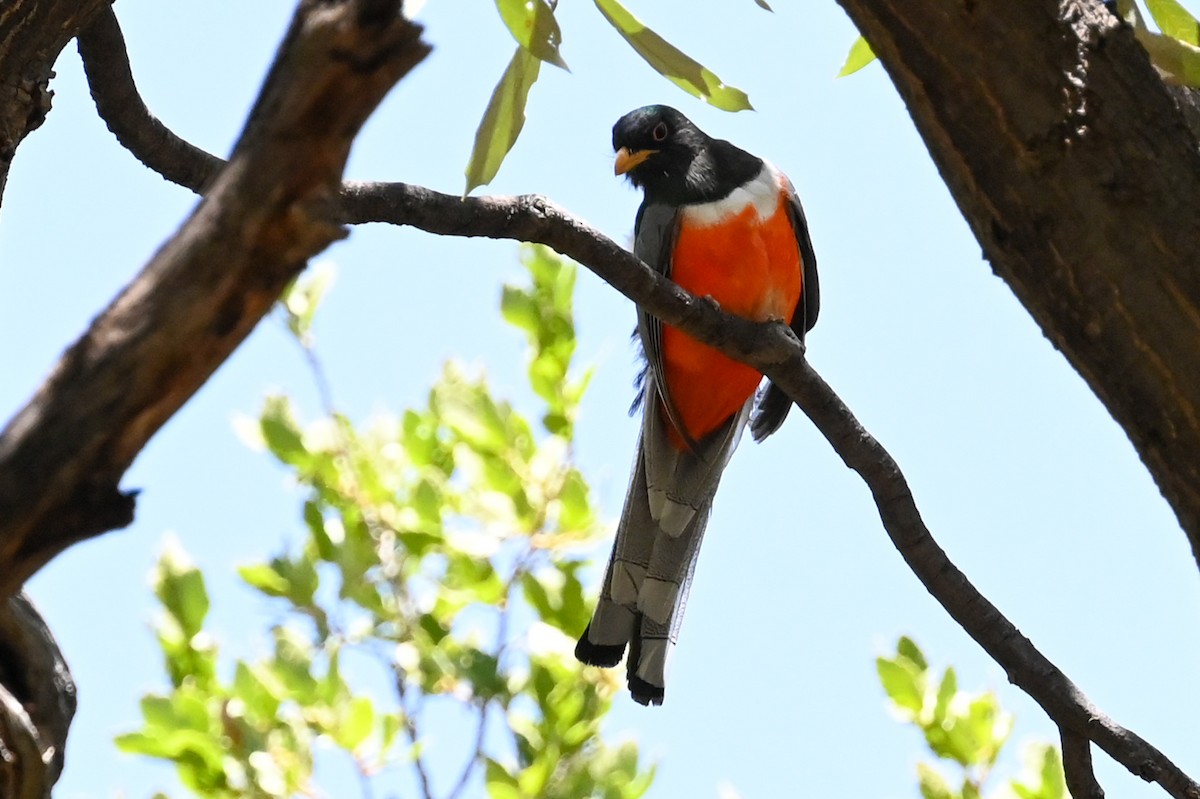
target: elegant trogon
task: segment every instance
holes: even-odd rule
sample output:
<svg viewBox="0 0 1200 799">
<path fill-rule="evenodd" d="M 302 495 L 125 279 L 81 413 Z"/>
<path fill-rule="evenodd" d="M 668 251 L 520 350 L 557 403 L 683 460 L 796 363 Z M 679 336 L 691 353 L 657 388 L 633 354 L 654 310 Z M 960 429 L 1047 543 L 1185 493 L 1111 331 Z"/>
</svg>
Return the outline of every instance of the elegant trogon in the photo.
<svg viewBox="0 0 1200 799">
<path fill-rule="evenodd" d="M 638 309 L 637 331 L 647 361 L 639 397 L 643 418 L 630 484 L 596 610 L 575 651 L 582 662 L 598 666 L 615 667 L 628 648 L 628 683 L 633 699 L 643 704 L 662 704 L 668 655 L 676 639 L 701 541 L 719 481 L 748 421 L 756 441 L 780 428 L 792 400 L 771 382 L 759 393 L 762 375 Z M 756 320 L 786 320 L 801 340 L 817 319 L 819 301 L 816 262 L 801 204 L 790 181 L 769 163 L 725 141 L 709 137 L 676 109 L 657 105 L 630 111 L 614 125 L 615 170 L 645 192 L 635 223 L 635 253 L 644 262 L 695 295 L 714 299 L 724 311 Z"/>
</svg>

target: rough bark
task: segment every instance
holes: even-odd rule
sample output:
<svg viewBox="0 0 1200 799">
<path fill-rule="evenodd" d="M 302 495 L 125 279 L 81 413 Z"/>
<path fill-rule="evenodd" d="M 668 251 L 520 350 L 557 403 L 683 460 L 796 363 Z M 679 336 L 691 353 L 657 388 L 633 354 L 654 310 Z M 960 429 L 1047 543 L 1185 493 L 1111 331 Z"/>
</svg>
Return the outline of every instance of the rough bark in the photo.
<svg viewBox="0 0 1200 799">
<path fill-rule="evenodd" d="M 41 125 L 50 109 L 52 92 L 49 88 L 53 65 L 61 51 L 97 10 L 108 5 L 107 0 L 8 0 L 0 5 L 0 203 L 3 198 L 8 172 L 17 147 L 26 135 Z"/>
<path fill-rule="evenodd" d="M 1200 152 L 1185 115 L 1132 33 L 1097 0 L 956 0 L 838 0 L 874 48 L 902 96 L 941 173 L 994 268 L 1123 427 L 1186 531 L 1195 555 L 1200 558 L 1200 312 L 1200 274 L 1195 253 L 1200 227 Z"/>
<path fill-rule="evenodd" d="M 76 708 L 75 686 L 63 657 L 50 631 L 26 596 L 20 593 L 0 604 L 0 797 L 20 799 L 41 799 L 50 797 L 52 787 L 62 772 L 68 729 Z"/>
</svg>

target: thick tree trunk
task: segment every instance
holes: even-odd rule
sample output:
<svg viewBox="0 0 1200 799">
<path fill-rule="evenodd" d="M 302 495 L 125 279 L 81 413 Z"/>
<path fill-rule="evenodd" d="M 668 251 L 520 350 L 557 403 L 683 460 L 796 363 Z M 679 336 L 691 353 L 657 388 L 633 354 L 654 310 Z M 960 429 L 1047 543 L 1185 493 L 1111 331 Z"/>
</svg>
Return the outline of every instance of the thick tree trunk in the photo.
<svg viewBox="0 0 1200 799">
<path fill-rule="evenodd" d="M 1200 270 L 1196 253 L 1200 232 L 1200 151 L 1184 114 L 1131 32 L 1097 0 L 838 0 L 874 48 L 902 96 L 937 165 L 993 267 L 1123 427 L 1179 519 L 1200 559 Z"/>
</svg>

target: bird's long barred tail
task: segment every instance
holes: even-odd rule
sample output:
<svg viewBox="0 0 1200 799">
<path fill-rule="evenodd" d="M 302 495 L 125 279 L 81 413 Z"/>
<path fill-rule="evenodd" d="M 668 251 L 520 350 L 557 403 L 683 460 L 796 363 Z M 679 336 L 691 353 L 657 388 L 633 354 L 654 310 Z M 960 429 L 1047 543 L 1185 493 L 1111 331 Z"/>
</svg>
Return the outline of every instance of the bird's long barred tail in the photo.
<svg viewBox="0 0 1200 799">
<path fill-rule="evenodd" d="M 661 704 L 664 693 L 666 671 L 671 651 L 678 637 L 700 546 L 710 513 L 712 498 L 711 494 L 679 536 L 658 535 L 644 582 L 638 598 L 640 621 L 637 652 L 631 654 L 627 667 L 629 689 L 634 699 L 642 703 Z"/>
<path fill-rule="evenodd" d="M 616 666 L 629 647 L 627 666 L 629 689 L 634 699 L 642 704 L 659 704 L 663 701 L 667 663 L 679 631 L 697 555 L 711 507 L 711 494 L 686 527 L 676 535 L 666 534 L 650 516 L 644 463 L 640 450 L 629 494 L 629 498 L 640 498 L 641 502 L 627 502 L 607 568 L 600 597 L 593 618 L 577 644 L 576 655 L 581 662 L 602 667 Z"/>
<path fill-rule="evenodd" d="M 629 665 L 631 679 L 635 673 L 642 653 L 648 649 L 662 649 L 665 658 L 665 647 L 642 647 L 641 642 L 643 623 L 639 606 L 639 597 L 654 550 L 655 539 L 660 532 L 650 513 L 643 443 L 639 436 L 632 479 L 601 589 L 601 594 L 591 621 L 579 640 L 575 656 L 583 663 L 603 667 L 616 666 L 624 655 L 627 645 L 631 649 Z M 662 681 L 660 677 L 658 688 L 645 698 L 645 702 L 662 700 Z M 634 698 L 643 701 L 636 693 Z"/>
<path fill-rule="evenodd" d="M 595 613 L 576 648 L 576 658 L 587 664 L 605 667 L 617 666 L 628 647 L 627 671 L 629 688 L 634 699 L 643 704 L 662 704 L 667 664 L 680 628 L 693 572 L 720 476 L 738 442 L 749 415 L 752 400 L 722 428 L 699 444 L 696 452 L 682 453 L 668 444 L 664 421 L 649 402 L 638 444 L 631 481 Z"/>
</svg>

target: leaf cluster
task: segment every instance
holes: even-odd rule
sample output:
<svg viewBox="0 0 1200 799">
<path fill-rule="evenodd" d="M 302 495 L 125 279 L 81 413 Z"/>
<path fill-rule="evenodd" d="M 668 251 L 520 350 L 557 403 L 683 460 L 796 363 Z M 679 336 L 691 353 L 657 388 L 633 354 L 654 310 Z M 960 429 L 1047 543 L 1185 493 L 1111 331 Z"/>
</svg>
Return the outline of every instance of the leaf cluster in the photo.
<svg viewBox="0 0 1200 799">
<path fill-rule="evenodd" d="M 201 797 L 312 795 L 319 749 L 349 758 L 365 782 L 408 768 L 425 796 L 457 796 L 469 786 L 484 786 L 491 797 L 594 797 L 637 799 L 653 779 L 633 743 L 610 744 L 600 730 L 618 685 L 608 672 L 578 665 L 570 647 L 589 617 L 581 580 L 585 550 L 601 532 L 587 482 L 571 459 L 573 426 L 588 378 L 571 374 L 575 342 L 571 304 L 576 268 L 544 248 L 527 248 L 522 256 L 530 280 L 504 288 L 503 313 L 529 339 L 529 381 L 543 404 L 539 425 L 492 393 L 485 378 L 449 362 L 421 406 L 359 426 L 332 409 L 322 418 L 302 424 L 287 397 L 271 397 L 245 431 L 285 467 L 303 494 L 303 540 L 268 560 L 241 567 L 240 577 L 279 608 L 268 656 L 234 663 L 232 676 L 223 679 L 216 646 L 204 626 L 209 604 L 202 575 L 175 544 L 166 548 L 153 576 L 164 613 L 157 630 L 172 690 L 143 699 L 143 727 L 118 739 L 121 749 L 174 762 L 184 786 Z M 465 713 L 476 726 L 474 747 L 460 773 L 433 781 L 426 766 L 426 724 Z M 282 304 L 290 330 L 310 354 L 312 313 L 330 278 L 320 273 L 292 288 Z M 448 793 L 436 794 L 433 783 L 456 786 Z"/>
<path fill-rule="evenodd" d="M 985 785 L 1012 730 L 1013 717 L 1002 708 L 996 695 L 990 691 L 974 694 L 960 691 L 955 670 L 948 666 L 938 679 L 921 650 L 909 637 L 901 637 L 897 644 L 895 656 L 876 658 L 877 673 L 896 717 L 920 729 L 931 753 L 941 760 L 954 766 L 960 775 L 953 782 L 930 764 L 921 761 L 917 766 L 919 788 L 923 799 L 981 799 Z M 998 799 L 1067 799 L 1067 794 L 1060 752 L 1053 745 L 1034 744 L 1025 747 L 1026 774 L 999 787 L 994 795 Z"/>
<path fill-rule="evenodd" d="M 492 94 L 476 133 L 474 145 L 466 170 L 466 194 L 492 180 L 519 136 L 525 121 L 525 110 L 531 88 L 538 79 L 542 62 L 567 70 L 567 65 L 561 54 L 563 35 L 555 15 L 558 0 L 495 0 L 501 18 L 518 45 Z M 595 6 L 607 23 L 656 71 L 687 93 L 723 110 L 736 111 L 753 108 L 744 92 L 723 82 L 717 75 L 687 55 L 651 29 L 617 0 L 594 0 Z M 760 7 L 770 10 L 765 3 L 759 1 Z"/>
</svg>

